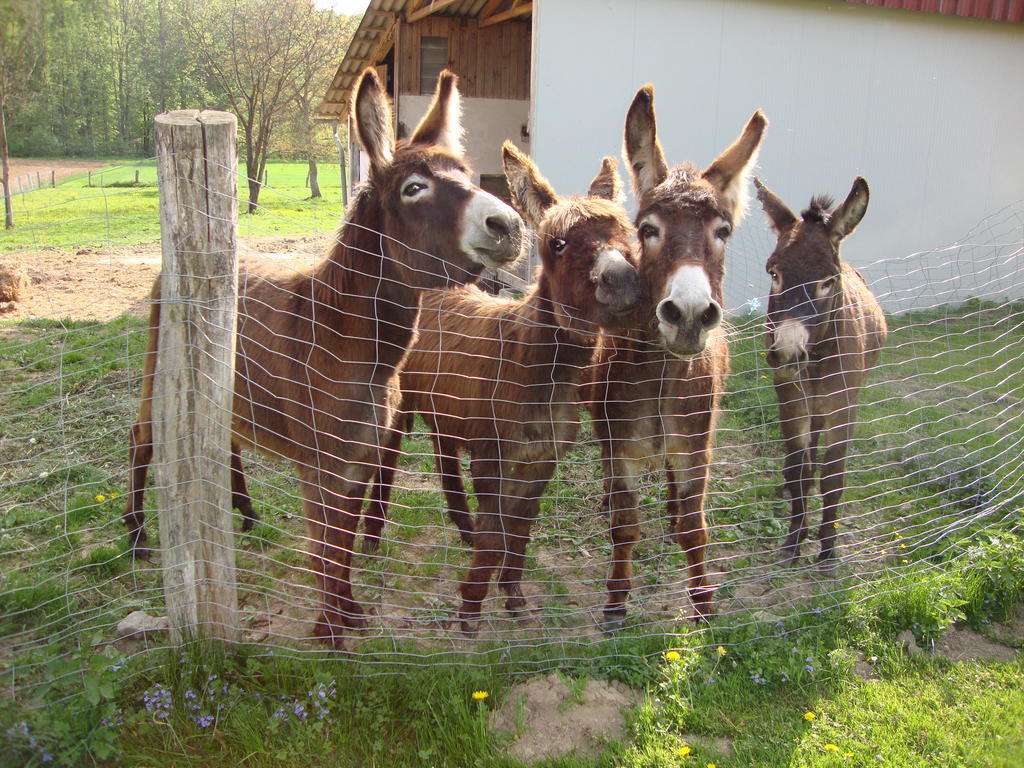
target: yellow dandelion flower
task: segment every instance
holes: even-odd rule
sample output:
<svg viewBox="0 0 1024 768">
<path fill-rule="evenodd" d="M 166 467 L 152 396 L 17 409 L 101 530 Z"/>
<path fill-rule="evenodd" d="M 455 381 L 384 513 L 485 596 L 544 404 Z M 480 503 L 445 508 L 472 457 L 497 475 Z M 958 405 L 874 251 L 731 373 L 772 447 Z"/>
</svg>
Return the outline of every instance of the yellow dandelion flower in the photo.
<svg viewBox="0 0 1024 768">
<path fill-rule="evenodd" d="M 854 756 L 854 753 L 850 752 L 844 752 L 843 755 L 844 758 L 850 758 Z"/>
<path fill-rule="evenodd" d="M 839 522 L 834 522 L 833 525 L 834 528 L 837 529 L 839 528 Z"/>
<path fill-rule="evenodd" d="M 101 503 L 105 501 L 106 499 L 105 495 L 101 494 L 99 494 L 95 496 L 95 500 L 97 503 Z"/>
<path fill-rule="evenodd" d="M 718 646 L 716 650 L 719 656 L 723 657 L 727 655 L 728 651 L 722 646 Z"/>
<path fill-rule="evenodd" d="M 690 746 L 684 745 L 677 749 L 677 754 L 682 757 L 685 757 L 691 754 L 692 750 Z"/>
<path fill-rule="evenodd" d="M 906 549 L 906 544 L 904 543 L 900 543 L 899 547 L 902 548 Z"/>
<path fill-rule="evenodd" d="M 910 562 L 909 561 L 909 560 L 905 558 L 904 558 L 900 561 L 905 564 Z"/>
<path fill-rule="evenodd" d="M 716 765 L 713 763 L 708 763 L 706 767 L 707 768 L 716 768 Z"/>
<path fill-rule="evenodd" d="M 806 721 L 810 721 L 814 720 L 816 716 L 814 712 L 808 711 L 809 712 L 805 712 L 803 716 Z"/>
<path fill-rule="evenodd" d="M 474 700 L 481 701 L 485 699 L 489 696 L 489 692 L 480 690 L 472 692 L 472 697 Z"/>
<path fill-rule="evenodd" d="M 674 650 L 669 650 L 664 655 L 665 659 L 669 661 L 678 661 L 681 659 L 681 655 L 678 651 Z"/>
<path fill-rule="evenodd" d="M 834 744 L 830 743 L 823 746 L 824 750 L 829 751 L 839 751 L 839 747 Z"/>
</svg>

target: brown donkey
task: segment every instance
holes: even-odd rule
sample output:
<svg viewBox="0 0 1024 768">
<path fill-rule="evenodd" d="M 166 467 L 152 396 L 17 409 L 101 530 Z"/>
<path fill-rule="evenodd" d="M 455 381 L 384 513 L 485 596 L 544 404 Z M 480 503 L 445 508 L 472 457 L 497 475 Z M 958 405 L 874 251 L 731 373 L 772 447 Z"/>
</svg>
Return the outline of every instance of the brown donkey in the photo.
<svg viewBox="0 0 1024 768">
<path fill-rule="evenodd" d="M 524 606 L 521 581 L 525 549 L 541 498 L 562 454 L 573 444 L 578 428 L 578 389 L 584 367 L 590 362 L 601 327 L 621 327 L 639 296 L 630 243 L 634 232 L 620 204 L 613 201 L 620 187 L 612 158 L 606 158 L 586 198 L 560 198 L 530 160 L 507 142 L 502 155 L 513 203 L 535 231 L 541 263 L 535 284 L 523 299 L 498 299 L 471 287 L 424 297 L 418 337 L 401 376 L 404 412 L 422 414 L 434 434 L 437 462 L 451 516 L 474 549 L 472 563 L 462 584 L 460 617 L 465 633 L 474 634 L 493 573 L 500 565 L 499 586 L 507 597 L 505 607 L 514 613 Z M 383 505 L 393 477 L 393 466 L 384 470 L 366 519 L 369 538 L 375 538 L 386 515 Z M 466 501 L 457 455 L 467 451 L 478 505 L 474 526 Z"/>
<path fill-rule="evenodd" d="M 638 203 L 637 226 L 640 245 L 639 270 L 644 301 L 635 309 L 635 325 L 625 337 L 607 336 L 602 341 L 597 365 L 585 394 L 601 447 L 605 490 L 613 549 L 603 627 L 608 633 L 622 626 L 631 585 L 633 549 L 640 538 L 637 485 L 644 470 L 665 468 L 670 528 L 688 558 L 688 594 L 698 617 L 711 615 L 713 590 L 705 571 L 705 547 L 709 537 L 703 509 L 719 400 L 728 371 L 728 345 L 721 327 L 725 247 L 730 233 L 745 215 L 749 172 L 756 159 L 767 121 L 759 109 L 749 120 L 740 137 L 703 171 L 687 163 L 669 169 L 657 138 L 652 85 L 639 89 L 628 111 L 625 129 L 625 150 Z"/>
<path fill-rule="evenodd" d="M 323 602 L 315 634 L 341 647 L 342 626 L 363 626 L 363 610 L 352 598 L 349 571 L 352 541 L 366 487 L 378 464 L 378 451 L 391 426 L 398 397 L 397 371 L 413 338 L 421 290 L 473 280 L 485 266 L 495 266 L 520 256 L 523 242 L 521 218 L 509 207 L 470 183 L 470 172 L 461 156 L 459 102 L 455 75 L 442 72 L 432 105 L 408 142 L 395 144 L 387 98 L 373 70 L 365 71 L 354 92 L 354 117 L 358 138 L 370 158 L 370 181 L 359 191 L 329 256 L 311 271 L 276 277 L 247 264 L 240 275 L 233 430 L 233 501 L 252 520 L 238 449 L 243 443 L 292 460 L 298 469 L 313 563 Z M 149 345 L 145 360 L 140 416 L 131 433 L 131 474 L 125 518 L 136 553 L 145 553 L 142 503 L 147 468 L 152 456 L 151 400 L 159 311 L 158 287 L 154 292 Z"/>
<path fill-rule="evenodd" d="M 859 273 L 840 259 L 840 243 L 860 222 L 868 206 L 869 192 L 866 181 L 858 176 L 846 200 L 832 211 L 833 199 L 815 196 L 799 220 L 775 194 L 755 178 L 758 197 L 779 240 L 766 266 L 772 281 L 768 306 L 766 341 L 768 364 L 772 367 L 786 452 L 784 463 L 784 493 L 791 505 L 790 530 L 783 547 L 783 559 L 792 563 L 799 555 L 800 544 L 807 534 L 807 503 L 817 471 L 817 447 L 824 434 L 825 451 L 820 473 L 820 488 L 823 499 L 820 562 L 834 561 L 838 510 L 843 491 L 846 453 L 854 429 L 859 391 L 867 371 L 875 365 L 888 332 L 883 312 Z"/>
</svg>

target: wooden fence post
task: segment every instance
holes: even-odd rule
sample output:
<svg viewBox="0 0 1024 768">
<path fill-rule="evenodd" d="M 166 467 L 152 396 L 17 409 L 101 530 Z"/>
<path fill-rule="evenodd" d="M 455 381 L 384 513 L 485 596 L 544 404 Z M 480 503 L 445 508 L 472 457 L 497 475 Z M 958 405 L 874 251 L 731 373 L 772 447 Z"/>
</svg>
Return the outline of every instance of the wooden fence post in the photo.
<svg viewBox="0 0 1024 768">
<path fill-rule="evenodd" d="M 231 502 L 230 449 L 237 296 L 236 230 L 238 209 L 236 185 L 236 118 L 227 112 L 178 110 L 156 116 L 156 128 L 163 269 L 161 277 L 161 317 L 153 399 L 154 472 L 159 513 L 164 591 L 173 643 L 199 636 L 234 640 L 238 629 Z"/>
<path fill-rule="evenodd" d="M 51 179 L 51 187 L 54 188 L 56 187 L 56 182 L 55 169 L 51 169 L 50 173 Z"/>
</svg>

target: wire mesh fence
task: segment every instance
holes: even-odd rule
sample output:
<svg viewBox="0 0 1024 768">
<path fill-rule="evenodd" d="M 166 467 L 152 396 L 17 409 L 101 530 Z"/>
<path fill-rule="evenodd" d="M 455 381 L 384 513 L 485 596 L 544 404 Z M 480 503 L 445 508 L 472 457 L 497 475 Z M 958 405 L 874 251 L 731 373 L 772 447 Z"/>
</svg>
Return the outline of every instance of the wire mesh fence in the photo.
<svg viewBox="0 0 1024 768">
<path fill-rule="evenodd" d="M 714 612 L 744 639 L 783 632 L 794 616 L 829 621 L 855 602 L 900 586 L 900 573 L 937 574 L 968 564 L 981 534 L 1019 525 L 1024 487 L 1024 301 L 1023 207 L 1020 203 L 988 218 L 958 244 L 862 265 L 863 275 L 888 314 L 889 339 L 861 394 L 857 423 L 849 444 L 834 568 L 817 568 L 814 533 L 803 558 L 785 565 L 778 554 L 790 520 L 782 473 L 785 451 L 763 336 L 766 295 L 751 295 L 743 306 L 726 308 L 729 374 L 721 403 L 704 507 L 710 534 L 704 558 L 714 592 Z M 114 224 L 105 216 L 99 235 L 75 236 L 48 224 L 31 228 L 34 248 L 96 249 L 113 273 L 144 273 L 127 288 L 104 282 L 95 300 L 118 311 L 65 315 L 64 284 L 37 277 L 38 315 L 3 324 L 0 405 L 0 658 L 7 689 L 23 694 L 40 680 L 48 662 L 76 644 L 118 642 L 128 653 L 143 654 L 169 644 L 160 623 L 126 641 L 117 625 L 135 610 L 157 618 L 166 611 L 155 494 L 146 496 L 152 558 L 134 559 L 121 518 L 129 485 L 128 431 L 137 417 L 147 343 L 148 292 L 139 288 L 155 272 L 154 250 L 144 260 L 126 260 Z M 534 486 L 538 511 L 525 543 L 520 584 L 525 601 L 508 611 L 500 585 L 491 584 L 472 635 L 460 617 L 471 552 L 448 517 L 443 487 L 453 468 L 439 473 L 434 410 L 407 419 L 379 547 L 365 545 L 365 516 L 348 548 L 352 598 L 365 611 L 366 627 L 344 631 L 345 647 L 368 664 L 486 663 L 496 650 L 543 669 L 586 654 L 606 641 L 609 569 L 614 560 L 599 441 L 589 410 L 572 402 L 570 423 L 552 423 L 553 401 L 533 396 L 525 401 L 541 440 L 557 442 L 560 458 L 549 483 Z M 302 483 L 349 470 L 331 455 L 336 445 L 360 441 L 381 461 L 384 434 L 373 421 L 320 414 L 304 428 L 320 448 L 298 462 L 282 448 L 243 451 L 248 489 L 258 520 L 250 529 L 235 515 L 234 552 L 240 642 L 313 657 L 334 652 L 314 638 L 326 588 L 310 555 L 326 529 L 342 526 L 335 512 L 320 526 L 307 524 Z M 646 456 L 635 479 L 641 532 L 633 554 L 633 581 L 619 632 L 635 636 L 686 636 L 699 645 L 708 624 L 693 621 L 685 551 L 676 539 L 662 453 Z M 304 262 L 300 276 L 270 284 L 288 312 L 303 313 L 310 297 L 334 290 L 354 313 L 361 294 L 348 295 L 312 254 L 291 252 L 268 272 L 242 272 L 243 287 Z M 292 376 L 296 401 L 347 381 L 356 364 L 342 356 L 310 381 L 312 346 L 304 337 L 282 346 L 293 358 Z M 740 230 L 725 259 L 732 280 L 758 285 L 773 238 L 748 226 Z M 21 214 L 30 220 L 56 206 L 61 221 L 75 220 L 99 198 L 108 209 L 129 192 L 100 187 L 60 201 L 21 196 Z M 593 363 L 565 373 L 547 358 L 498 367 L 505 379 L 484 384 L 515 385 L 528 375 L 577 384 L 596 374 Z M 524 311 L 531 296 L 481 300 L 499 313 L 502 339 L 526 336 L 537 320 Z M 490 490 L 493 469 L 461 458 L 456 463 L 475 508 Z M 465 311 L 428 298 L 437 335 L 466 333 Z M 267 340 L 258 304 L 242 302 L 240 316 L 249 350 Z M 460 374 L 477 391 L 493 360 L 461 353 Z M 495 424 L 522 417 L 506 390 L 486 403 Z M 336 245 L 334 237 L 299 223 L 299 245 Z M 245 226 L 275 232 L 278 216 L 267 208 Z M 528 451 L 505 445 L 513 474 Z M 810 498 L 810 527 L 816 531 L 820 504 L 816 490 Z M 156 213 L 125 216 L 139 226 L 152 227 Z M 58 251 L 45 251 L 54 272 L 65 270 Z M 561 343 L 591 348 L 597 333 Z M 367 318 L 379 324 L 402 322 L 397 313 Z M 306 319 L 326 334 L 330 317 Z M 374 231 L 378 258 L 388 234 Z M 499 499 L 515 518 L 516 498 Z M 297 412 L 281 400 L 277 418 Z M 243 427 L 244 443 L 252 441 L 253 427 Z M 253 353 L 242 364 L 261 364 Z"/>
</svg>

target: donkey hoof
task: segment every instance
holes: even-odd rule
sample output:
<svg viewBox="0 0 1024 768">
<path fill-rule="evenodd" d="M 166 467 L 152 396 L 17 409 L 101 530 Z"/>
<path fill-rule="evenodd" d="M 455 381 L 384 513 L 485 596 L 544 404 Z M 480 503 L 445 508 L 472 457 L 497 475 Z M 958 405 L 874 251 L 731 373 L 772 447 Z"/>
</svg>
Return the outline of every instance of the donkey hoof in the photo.
<svg viewBox="0 0 1024 768">
<path fill-rule="evenodd" d="M 695 596 L 691 596 L 691 601 L 694 613 L 690 617 L 691 621 L 697 622 L 704 621 L 709 621 L 714 617 L 715 613 L 713 602 L 713 592 L 709 591 Z"/>
<path fill-rule="evenodd" d="M 600 622 L 600 628 L 603 634 L 607 636 L 611 636 L 624 628 L 627 612 L 624 610 L 616 610 L 614 611 L 605 611 Z"/>
<path fill-rule="evenodd" d="M 480 623 L 479 619 L 473 619 L 461 618 L 459 623 L 460 625 L 460 630 L 465 637 L 470 638 L 475 638 L 479 635 Z"/>
<path fill-rule="evenodd" d="M 828 571 L 836 569 L 840 564 L 839 560 L 836 556 L 834 551 L 822 551 L 817 558 L 818 564 L 818 569 Z"/>
<path fill-rule="evenodd" d="M 146 540 L 142 538 L 131 545 L 131 551 L 133 559 L 138 560 L 149 561 L 151 557 L 151 549 L 146 545 Z"/>
<path fill-rule="evenodd" d="M 368 621 L 365 615 L 361 613 L 353 613 L 342 613 L 340 616 L 342 624 L 347 628 L 353 630 L 365 630 L 368 626 Z"/>
<path fill-rule="evenodd" d="M 779 555 L 779 564 L 785 567 L 792 567 L 796 565 L 800 556 L 799 550 L 797 548 L 783 547 Z"/>
<path fill-rule="evenodd" d="M 319 641 L 331 647 L 332 649 L 341 651 L 345 650 L 344 635 L 342 631 L 331 624 L 331 622 L 322 613 L 314 628 L 313 637 Z"/>
<path fill-rule="evenodd" d="M 246 533 L 251 531 L 260 518 L 254 511 L 243 515 L 241 530 Z"/>
<path fill-rule="evenodd" d="M 378 552 L 380 545 L 380 538 L 376 536 L 372 536 L 364 534 L 362 538 L 361 551 L 364 554 L 372 554 Z"/>
</svg>

